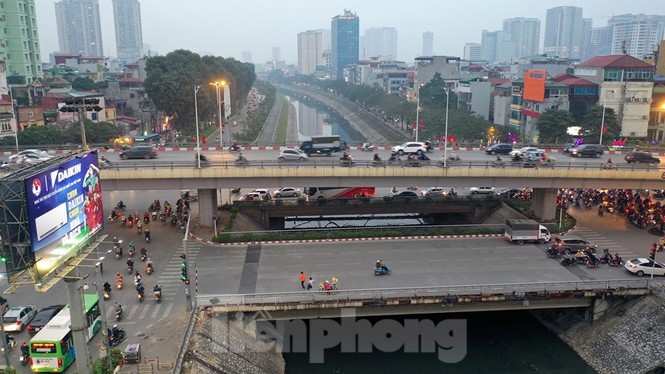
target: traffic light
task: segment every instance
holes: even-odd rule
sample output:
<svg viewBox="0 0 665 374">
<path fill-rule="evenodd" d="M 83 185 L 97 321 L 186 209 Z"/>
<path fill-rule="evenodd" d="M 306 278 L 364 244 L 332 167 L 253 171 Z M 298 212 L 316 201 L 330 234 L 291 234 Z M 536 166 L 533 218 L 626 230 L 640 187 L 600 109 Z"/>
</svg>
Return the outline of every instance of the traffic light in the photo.
<svg viewBox="0 0 665 374">
<path fill-rule="evenodd" d="M 181 266 L 181 279 L 185 284 L 189 284 L 189 282 L 190 282 L 188 278 L 187 267 L 186 256 L 183 254 L 179 256 L 182 260 L 180 264 Z"/>
</svg>

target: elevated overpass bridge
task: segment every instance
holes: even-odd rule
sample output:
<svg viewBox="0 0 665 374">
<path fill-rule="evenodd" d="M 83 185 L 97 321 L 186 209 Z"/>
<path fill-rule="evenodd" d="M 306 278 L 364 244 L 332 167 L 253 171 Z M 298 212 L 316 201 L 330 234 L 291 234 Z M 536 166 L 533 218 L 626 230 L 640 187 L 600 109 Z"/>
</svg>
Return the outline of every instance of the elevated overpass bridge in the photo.
<svg viewBox="0 0 665 374">
<path fill-rule="evenodd" d="M 204 168 L 196 168 L 193 161 L 139 161 L 124 163 L 116 163 L 113 168 L 101 169 L 101 176 L 104 190 L 149 190 L 198 189 L 202 224 L 211 224 L 217 205 L 216 189 L 225 189 L 238 187 L 259 188 L 268 185 L 348 187 L 359 186 L 389 187 L 403 185 L 439 186 L 454 187 L 483 186 L 526 188 L 533 188 L 533 206 L 535 214 L 543 220 L 551 220 L 555 217 L 557 188 L 600 188 L 665 189 L 665 168 L 628 164 L 615 165 L 612 169 L 604 169 L 600 163 L 573 163 L 534 168 L 512 167 L 497 168 L 492 166 L 491 162 L 475 161 L 454 164 L 446 168 L 434 165 L 419 167 L 389 166 L 372 168 L 371 161 L 359 162 L 353 167 L 342 167 L 336 162 L 314 162 L 287 164 L 271 161 L 252 161 L 249 166 L 239 167 L 233 161 L 213 163 Z"/>
</svg>

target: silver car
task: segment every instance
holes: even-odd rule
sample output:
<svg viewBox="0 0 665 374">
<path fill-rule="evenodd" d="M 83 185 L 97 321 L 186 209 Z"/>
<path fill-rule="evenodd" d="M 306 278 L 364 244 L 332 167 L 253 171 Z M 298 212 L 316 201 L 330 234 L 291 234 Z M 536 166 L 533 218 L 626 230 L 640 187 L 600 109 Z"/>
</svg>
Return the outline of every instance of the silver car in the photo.
<svg viewBox="0 0 665 374">
<path fill-rule="evenodd" d="M 37 311 L 36 307 L 32 305 L 26 305 L 22 306 L 15 306 L 10 308 L 5 314 L 3 318 L 4 331 L 10 331 L 19 332 L 23 331 L 30 321 L 34 318 Z"/>
<path fill-rule="evenodd" d="M 273 192 L 273 196 L 276 198 L 289 197 L 300 197 L 302 192 L 298 189 L 293 187 L 283 187 Z"/>
<path fill-rule="evenodd" d="M 29 149 L 21 151 L 16 154 L 9 156 L 8 160 L 11 163 L 25 163 L 34 164 L 48 160 L 54 157 L 42 150 L 34 149 Z"/>
<path fill-rule="evenodd" d="M 277 156 L 279 161 L 304 161 L 308 159 L 308 155 L 300 150 L 298 149 L 282 149 Z"/>
</svg>

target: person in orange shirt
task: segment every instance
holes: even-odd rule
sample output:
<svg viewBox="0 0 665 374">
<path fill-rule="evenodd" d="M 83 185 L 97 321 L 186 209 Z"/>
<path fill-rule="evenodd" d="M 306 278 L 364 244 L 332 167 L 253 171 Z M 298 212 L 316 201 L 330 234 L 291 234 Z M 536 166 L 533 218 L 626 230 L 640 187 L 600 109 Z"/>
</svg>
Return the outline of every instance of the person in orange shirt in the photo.
<svg viewBox="0 0 665 374">
<path fill-rule="evenodd" d="M 300 275 L 300 280 L 302 288 L 305 289 L 305 283 L 307 279 L 306 274 L 305 276 L 304 272 L 301 272 Z"/>
</svg>

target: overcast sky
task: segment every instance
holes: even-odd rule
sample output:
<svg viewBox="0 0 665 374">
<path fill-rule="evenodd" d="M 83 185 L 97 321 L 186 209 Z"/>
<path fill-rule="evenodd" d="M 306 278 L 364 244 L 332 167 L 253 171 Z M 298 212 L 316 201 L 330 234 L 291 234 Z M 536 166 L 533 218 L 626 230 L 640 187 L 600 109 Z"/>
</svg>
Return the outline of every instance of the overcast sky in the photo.
<svg viewBox="0 0 665 374">
<path fill-rule="evenodd" d="M 409 62 L 422 52 L 422 32 L 429 31 L 434 32 L 434 53 L 438 55 L 462 56 L 464 43 L 469 42 L 480 43 L 482 29 L 493 31 L 501 29 L 503 19 L 517 17 L 539 18 L 541 22 L 541 40 L 544 32 L 546 9 L 558 6 L 582 6 L 584 18 L 592 18 L 594 27 L 605 26 L 609 16 L 630 13 L 665 15 L 665 0 L 580 0 L 565 2 L 553 0 L 483 0 L 470 1 L 428 0 L 393 1 L 389 0 L 242 0 L 141 0 L 143 39 L 154 50 L 163 55 L 175 49 L 188 49 L 198 53 L 211 53 L 219 56 L 240 58 L 243 51 L 251 51 L 254 62 L 261 63 L 272 59 L 272 47 L 281 47 L 282 58 L 289 63 L 297 63 L 297 33 L 311 29 L 330 28 L 331 18 L 348 9 L 359 15 L 361 36 L 365 29 L 373 27 L 395 27 L 398 31 L 398 59 Z M 42 59 L 47 60 L 50 53 L 58 50 L 54 3 L 59 0 L 36 0 Z M 112 0 L 99 0 L 104 50 L 106 56 L 116 56 Z"/>
</svg>

